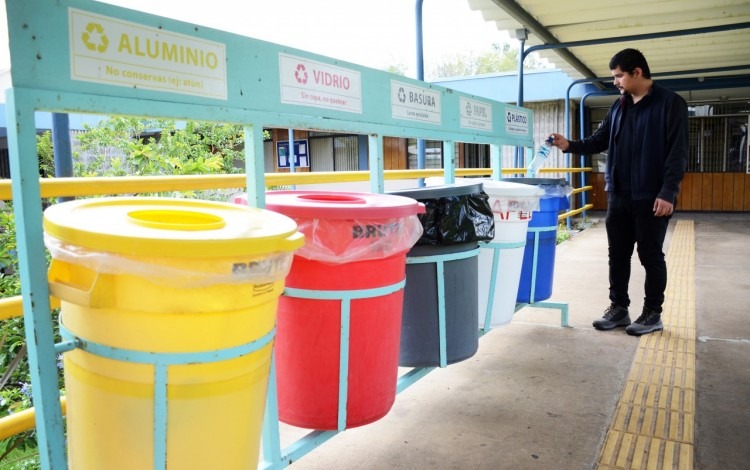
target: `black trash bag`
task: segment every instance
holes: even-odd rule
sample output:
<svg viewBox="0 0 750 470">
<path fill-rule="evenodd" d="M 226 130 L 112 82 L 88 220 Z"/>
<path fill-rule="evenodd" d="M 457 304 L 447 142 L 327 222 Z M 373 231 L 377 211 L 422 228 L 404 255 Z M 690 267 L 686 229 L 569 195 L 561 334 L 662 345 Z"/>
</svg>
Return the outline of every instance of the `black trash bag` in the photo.
<svg viewBox="0 0 750 470">
<path fill-rule="evenodd" d="M 490 241 L 494 238 L 495 230 L 494 217 L 488 201 L 488 196 L 484 191 L 471 194 L 425 199 L 418 200 L 425 204 L 426 212 L 418 216 L 423 226 L 424 232 L 415 245 L 448 245 L 482 241 Z"/>
</svg>

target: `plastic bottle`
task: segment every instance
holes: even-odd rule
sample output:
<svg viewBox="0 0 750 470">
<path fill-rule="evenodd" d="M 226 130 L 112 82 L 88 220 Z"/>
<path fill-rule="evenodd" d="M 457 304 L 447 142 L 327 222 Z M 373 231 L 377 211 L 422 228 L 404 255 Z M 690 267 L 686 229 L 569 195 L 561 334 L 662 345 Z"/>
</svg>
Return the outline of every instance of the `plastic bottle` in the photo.
<svg viewBox="0 0 750 470">
<path fill-rule="evenodd" d="M 538 175 L 539 170 L 542 166 L 551 152 L 552 148 L 553 137 L 549 136 L 537 150 L 536 153 L 527 168 L 527 177 L 536 178 Z"/>
</svg>

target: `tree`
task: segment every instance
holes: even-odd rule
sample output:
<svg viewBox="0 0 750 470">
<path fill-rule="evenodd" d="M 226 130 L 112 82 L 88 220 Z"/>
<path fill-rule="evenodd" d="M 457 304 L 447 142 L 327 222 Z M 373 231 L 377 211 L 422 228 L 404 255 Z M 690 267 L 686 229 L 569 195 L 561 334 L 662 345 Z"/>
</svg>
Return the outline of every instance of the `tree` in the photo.
<svg viewBox="0 0 750 470">
<path fill-rule="evenodd" d="M 425 74 L 427 80 L 434 80 L 438 78 L 460 77 L 502 72 L 517 71 L 518 67 L 518 60 L 520 52 L 519 48 L 507 43 L 496 43 L 491 46 L 491 51 L 477 55 L 472 52 L 446 57 L 443 62 L 434 66 Z M 524 69 L 538 69 L 548 67 L 548 65 L 533 54 L 524 60 Z"/>
<path fill-rule="evenodd" d="M 402 63 L 398 63 L 400 64 L 391 65 L 384 69 L 382 69 L 386 72 L 395 74 L 403 76 L 406 76 L 406 73 L 408 69 L 407 65 Z"/>
<path fill-rule="evenodd" d="M 242 125 L 235 125 L 188 121 L 182 126 L 171 120 L 149 119 L 116 116 L 102 121 L 95 127 L 85 126 L 86 132 L 78 136 L 83 154 L 88 154 L 88 158 L 81 158 L 80 153 L 76 166 L 76 176 L 111 175 L 117 176 L 126 174 L 141 175 L 177 175 L 223 173 L 239 173 L 242 166 L 235 163 L 244 161 Z M 108 151 L 113 148 L 119 150 L 119 154 L 113 155 Z"/>
</svg>

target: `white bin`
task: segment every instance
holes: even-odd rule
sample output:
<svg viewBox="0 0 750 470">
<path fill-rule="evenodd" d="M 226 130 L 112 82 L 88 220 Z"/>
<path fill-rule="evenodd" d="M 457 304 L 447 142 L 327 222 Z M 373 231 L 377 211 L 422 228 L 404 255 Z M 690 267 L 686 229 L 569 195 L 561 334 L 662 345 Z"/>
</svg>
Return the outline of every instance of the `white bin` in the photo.
<svg viewBox="0 0 750 470">
<path fill-rule="evenodd" d="M 478 259 L 478 293 L 479 327 L 486 329 L 507 324 L 511 321 L 514 313 L 522 269 L 528 227 L 533 211 L 538 211 L 540 207 L 540 199 L 544 194 L 544 190 L 534 185 L 474 178 L 456 178 L 455 184 L 473 184 L 479 181 L 483 182 L 483 190 L 489 197 L 489 204 L 493 212 L 495 223 L 495 235 L 492 242 L 480 242 L 480 253 Z M 443 185 L 445 180 L 441 177 L 425 178 L 426 186 Z M 492 295 L 491 309 L 487 308 Z M 493 269 L 494 262 L 498 265 Z"/>
<path fill-rule="evenodd" d="M 479 327 L 487 329 L 507 324 L 512 320 L 519 286 L 528 226 L 533 211 L 539 209 L 539 199 L 545 192 L 536 186 L 507 182 L 483 180 L 484 191 L 488 194 L 495 221 L 495 236 L 492 242 L 480 244 L 481 249 L 478 261 L 479 279 L 478 293 L 479 297 Z M 491 308 L 488 309 L 490 295 L 493 295 Z M 494 293 L 491 288 L 493 279 L 494 270 Z M 493 263 L 498 264 L 493 271 Z"/>
</svg>

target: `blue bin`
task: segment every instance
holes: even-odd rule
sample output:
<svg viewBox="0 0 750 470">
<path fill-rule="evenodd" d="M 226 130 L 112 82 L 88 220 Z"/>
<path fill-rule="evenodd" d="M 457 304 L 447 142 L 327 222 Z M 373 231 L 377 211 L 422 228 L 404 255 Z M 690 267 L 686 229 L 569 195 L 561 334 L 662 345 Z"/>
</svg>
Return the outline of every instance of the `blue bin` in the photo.
<svg viewBox="0 0 750 470">
<path fill-rule="evenodd" d="M 561 210 L 566 210 L 571 206 L 568 199 L 569 185 L 565 179 L 532 178 L 513 178 L 506 181 L 534 185 L 544 190 L 545 194 L 540 200 L 540 210 L 532 212 L 532 218 L 529 224 L 517 299 L 518 303 L 528 303 L 539 302 L 550 298 L 552 294 L 557 235 L 558 223 L 558 215 Z"/>
</svg>

